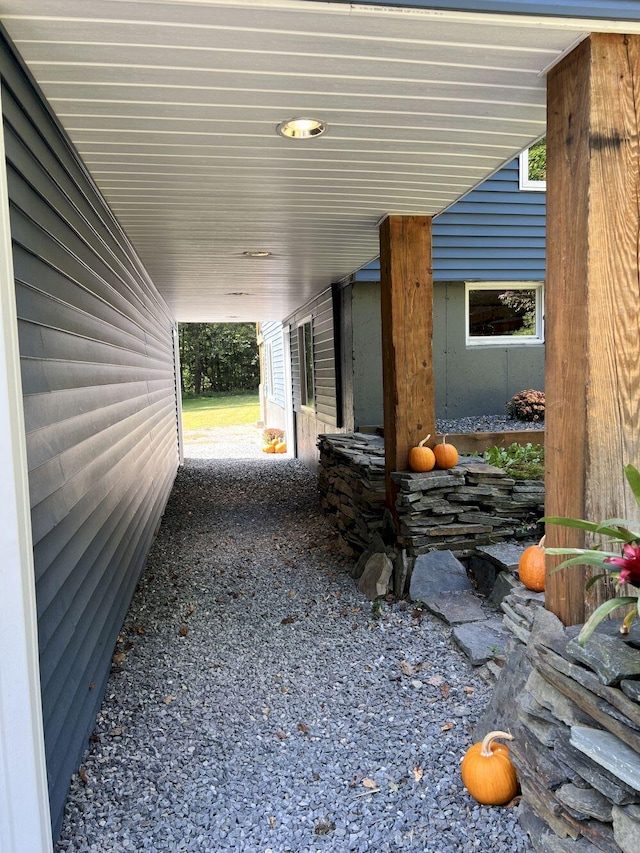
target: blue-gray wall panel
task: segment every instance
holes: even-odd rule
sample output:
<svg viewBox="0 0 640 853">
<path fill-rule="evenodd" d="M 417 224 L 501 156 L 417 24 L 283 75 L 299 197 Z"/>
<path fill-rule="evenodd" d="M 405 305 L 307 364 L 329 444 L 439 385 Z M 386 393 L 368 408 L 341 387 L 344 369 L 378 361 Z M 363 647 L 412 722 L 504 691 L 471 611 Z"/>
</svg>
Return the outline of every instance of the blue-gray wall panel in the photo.
<svg viewBox="0 0 640 853">
<path fill-rule="evenodd" d="M 261 324 L 260 329 L 265 343 L 269 343 L 271 347 L 273 370 L 274 387 L 270 394 L 270 399 L 279 406 L 285 408 L 284 350 L 283 337 L 283 327 L 282 323 L 275 321 L 266 321 Z"/>
<path fill-rule="evenodd" d="M 544 192 L 519 190 L 519 160 L 516 158 L 433 221 L 433 281 L 469 280 L 488 281 L 544 280 L 545 276 L 545 252 L 546 196 Z M 379 281 L 380 265 L 378 258 L 355 274 L 355 281 Z"/>
<path fill-rule="evenodd" d="M 174 478 L 178 462 L 172 318 L 132 248 L 54 119 L 6 43 L 0 39 L 0 66 L 18 316 L 34 547 L 45 740 L 54 834 L 59 827 L 70 776 L 76 769 L 94 722 L 108 675 L 113 648 Z"/>
</svg>

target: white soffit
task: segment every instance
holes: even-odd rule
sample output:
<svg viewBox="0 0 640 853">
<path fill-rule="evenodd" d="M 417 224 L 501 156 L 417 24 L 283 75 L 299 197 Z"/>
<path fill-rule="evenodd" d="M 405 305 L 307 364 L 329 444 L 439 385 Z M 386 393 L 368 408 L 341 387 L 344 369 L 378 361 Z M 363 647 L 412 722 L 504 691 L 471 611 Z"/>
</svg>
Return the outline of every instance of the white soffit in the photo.
<svg viewBox="0 0 640 853">
<path fill-rule="evenodd" d="M 378 255 L 378 221 L 388 213 L 436 215 L 545 132 L 545 71 L 590 30 L 616 29 L 616 25 L 562 19 L 526 18 L 308 2 L 216 2 L 212 0 L 0 0 L 0 19 L 177 318 L 182 321 L 280 319 L 333 282 L 340 279 Z M 277 123 L 295 116 L 315 117 L 329 125 L 326 134 L 311 140 L 285 140 L 276 134 Z M 272 252 L 266 259 L 245 257 L 252 249 Z"/>
</svg>

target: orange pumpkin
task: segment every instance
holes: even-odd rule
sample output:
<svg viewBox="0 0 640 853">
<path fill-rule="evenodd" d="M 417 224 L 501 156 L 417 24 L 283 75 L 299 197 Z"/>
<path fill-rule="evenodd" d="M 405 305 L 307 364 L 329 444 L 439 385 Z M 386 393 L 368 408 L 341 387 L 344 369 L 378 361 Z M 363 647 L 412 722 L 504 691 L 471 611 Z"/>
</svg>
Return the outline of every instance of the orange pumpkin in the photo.
<svg viewBox="0 0 640 853">
<path fill-rule="evenodd" d="M 444 435 L 441 443 L 434 446 L 433 450 L 435 457 L 437 467 L 443 469 L 453 468 L 458 463 L 459 457 L 457 449 L 451 444 L 446 443 L 446 435 Z"/>
<path fill-rule="evenodd" d="M 502 805 L 511 801 L 518 791 L 518 782 L 515 769 L 511 761 L 508 747 L 504 744 L 494 742 L 496 738 L 514 739 L 511 734 L 495 731 L 487 734 L 483 741 L 475 744 L 466 752 L 461 764 L 462 781 L 472 797 L 482 804 L 489 805 Z"/>
<path fill-rule="evenodd" d="M 432 470 L 435 466 L 436 459 L 434 453 L 429 447 L 425 446 L 431 436 L 429 435 L 417 444 L 417 446 L 410 449 L 409 454 L 409 467 L 415 472 L 427 472 Z"/>
<path fill-rule="evenodd" d="M 287 446 L 285 441 L 279 441 L 275 446 L 274 452 L 278 454 L 286 453 L 287 451 Z"/>
<path fill-rule="evenodd" d="M 546 566 L 544 542 L 546 541 L 544 535 L 538 544 L 530 546 L 524 551 L 520 557 L 518 567 L 518 571 L 520 579 L 525 586 L 530 590 L 539 592 L 545 589 Z"/>
<path fill-rule="evenodd" d="M 262 450 L 266 453 L 275 453 L 275 444 L 270 443 L 268 444 L 263 446 Z"/>
</svg>

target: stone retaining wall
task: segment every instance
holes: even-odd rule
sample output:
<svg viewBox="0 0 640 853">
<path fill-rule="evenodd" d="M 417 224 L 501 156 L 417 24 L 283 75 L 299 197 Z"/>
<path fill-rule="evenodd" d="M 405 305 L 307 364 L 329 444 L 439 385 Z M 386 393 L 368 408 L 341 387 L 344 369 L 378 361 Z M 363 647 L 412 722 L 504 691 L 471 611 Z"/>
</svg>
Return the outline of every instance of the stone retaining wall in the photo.
<svg viewBox="0 0 640 853">
<path fill-rule="evenodd" d="M 492 728 L 506 728 L 515 736 L 510 748 L 522 790 L 521 823 L 529 833 L 537 853 L 638 853 L 640 849 L 640 624 L 625 638 L 618 633 L 618 623 L 604 623 L 583 649 L 577 642 L 578 627 L 564 628 L 559 620 L 544 608 L 544 595 L 517 589 L 503 600 L 504 621 L 516 636 L 488 711 L 476 730 L 477 739 Z"/>
<path fill-rule="evenodd" d="M 504 471 L 471 457 L 462 459 L 455 468 L 424 473 L 399 472 L 392 476 L 398 487 L 397 504 L 397 542 L 411 557 L 433 550 L 450 550 L 458 557 L 470 556 L 478 546 L 515 538 L 531 538 L 535 533 L 536 521 L 543 515 L 544 487 L 542 481 L 514 481 Z M 385 527 L 384 440 L 376 436 L 355 433 L 344 435 L 321 435 L 318 442 L 320 451 L 319 484 L 322 506 L 355 556 L 367 549 L 374 533 Z"/>
</svg>

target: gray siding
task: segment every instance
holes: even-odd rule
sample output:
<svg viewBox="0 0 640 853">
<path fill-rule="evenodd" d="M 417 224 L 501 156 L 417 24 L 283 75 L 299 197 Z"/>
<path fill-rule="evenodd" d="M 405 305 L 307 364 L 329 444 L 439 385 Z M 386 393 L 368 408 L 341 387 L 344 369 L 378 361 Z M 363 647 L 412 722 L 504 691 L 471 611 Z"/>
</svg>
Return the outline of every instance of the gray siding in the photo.
<svg viewBox="0 0 640 853">
<path fill-rule="evenodd" d="M 284 322 L 291 325 L 291 344 L 292 378 L 294 411 L 298 413 L 302 411 L 300 385 L 300 355 L 298 351 L 298 325 L 305 319 L 311 317 L 313 337 L 313 345 L 315 408 L 316 414 L 325 424 L 338 425 L 338 409 L 335 355 L 333 295 L 330 288 L 312 301 L 301 308 Z"/>
<path fill-rule="evenodd" d="M 121 230 L 6 43 L 0 37 L 0 65 L 27 444 L 35 564 L 45 741 L 54 834 L 59 827 L 70 776 L 77 768 L 102 697 L 115 642 L 178 467 L 172 319 Z"/>
<path fill-rule="evenodd" d="M 433 352 L 435 378 L 436 417 L 449 418 L 504 413 L 506 403 L 513 394 L 526 388 L 544 389 L 544 344 L 508 347 L 467 347 L 465 339 L 465 290 L 463 282 L 437 282 L 434 286 L 434 319 Z M 352 308 L 353 316 L 353 383 L 355 427 L 383 425 L 381 318 L 379 282 L 353 284 Z"/>
<path fill-rule="evenodd" d="M 274 388 L 270 390 L 269 396 L 275 404 L 283 408 L 285 407 L 285 382 L 284 359 L 283 336 L 283 327 L 282 323 L 273 321 L 269 321 L 260 323 L 260 328 L 264 342 L 270 343 L 273 363 L 273 368 Z"/>
<path fill-rule="evenodd" d="M 520 190 L 518 157 L 456 203 L 446 212 L 433 219 L 433 269 L 434 281 L 468 280 L 487 281 L 543 280 L 545 276 L 545 250 L 546 196 L 544 192 Z M 380 276 L 379 258 L 355 274 L 355 281 L 378 281 Z"/>
</svg>

